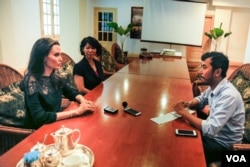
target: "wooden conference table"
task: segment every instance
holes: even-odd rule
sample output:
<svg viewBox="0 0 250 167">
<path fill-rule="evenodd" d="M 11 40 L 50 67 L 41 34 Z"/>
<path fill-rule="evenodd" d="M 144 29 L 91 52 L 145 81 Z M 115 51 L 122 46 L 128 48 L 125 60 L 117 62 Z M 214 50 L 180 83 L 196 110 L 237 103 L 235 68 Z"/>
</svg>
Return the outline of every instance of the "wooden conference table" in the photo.
<svg viewBox="0 0 250 167">
<path fill-rule="evenodd" d="M 174 103 L 179 100 L 188 100 L 192 98 L 191 84 L 189 80 L 165 76 L 142 75 L 122 72 L 118 72 L 105 81 L 84 97 L 97 103 L 97 109 L 93 114 L 60 121 L 43 126 L 0 157 L 0 166 L 7 166 L 14 167 L 23 156 L 33 146 L 38 142 L 42 141 L 45 135 L 60 129 L 62 125 L 72 129 L 80 129 L 81 133 L 81 137 L 79 143 L 88 147 L 93 151 L 95 158 L 94 167 L 111 167 L 115 166 L 128 167 L 161 167 L 165 166 L 178 167 L 184 167 L 188 166 L 197 167 L 201 167 L 206 166 L 205 161 L 200 133 L 198 131 L 198 137 L 181 137 L 175 135 L 175 128 L 194 129 L 181 118 L 176 120 L 159 125 L 149 119 L 173 111 L 172 107 Z M 130 107 L 142 112 L 142 115 L 135 117 L 124 112 L 121 103 L 126 101 Z M 114 115 L 108 114 L 103 112 L 103 108 L 109 105 L 119 109 L 118 113 Z M 53 138 L 49 135 L 46 144 L 53 143 Z M 67 109 L 76 107 L 78 104 L 73 102 Z"/>
<path fill-rule="evenodd" d="M 134 61 L 133 61 L 126 66 L 117 72 L 135 74 L 145 75 L 165 77 L 175 78 L 188 79 L 189 79 L 189 74 L 186 59 L 184 58 L 178 58 L 180 57 L 175 58 L 172 56 L 166 56 L 162 57 L 156 56 L 156 58 L 150 59 L 138 59 Z"/>
</svg>

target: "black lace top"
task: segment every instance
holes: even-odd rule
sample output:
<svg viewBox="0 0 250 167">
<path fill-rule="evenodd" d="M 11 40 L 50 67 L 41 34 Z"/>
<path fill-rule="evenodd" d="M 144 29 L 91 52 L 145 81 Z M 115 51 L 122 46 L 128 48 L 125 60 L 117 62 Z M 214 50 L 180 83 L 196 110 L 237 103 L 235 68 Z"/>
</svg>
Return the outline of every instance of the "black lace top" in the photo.
<svg viewBox="0 0 250 167">
<path fill-rule="evenodd" d="M 61 80 L 60 84 L 57 84 L 60 86 L 55 87 L 51 78 L 52 77 L 42 77 L 39 82 L 33 77 L 27 74 L 24 78 L 23 82 L 21 84 L 21 89 L 24 91 L 25 95 L 26 114 L 25 121 L 25 128 L 29 128 L 36 129 L 43 125 L 44 124 L 51 123 L 56 121 L 56 112 L 59 112 L 61 107 L 61 103 L 62 95 L 71 100 L 75 100 L 75 96 L 79 94 L 77 90 L 71 87 L 67 84 L 61 79 L 59 81 Z"/>
</svg>

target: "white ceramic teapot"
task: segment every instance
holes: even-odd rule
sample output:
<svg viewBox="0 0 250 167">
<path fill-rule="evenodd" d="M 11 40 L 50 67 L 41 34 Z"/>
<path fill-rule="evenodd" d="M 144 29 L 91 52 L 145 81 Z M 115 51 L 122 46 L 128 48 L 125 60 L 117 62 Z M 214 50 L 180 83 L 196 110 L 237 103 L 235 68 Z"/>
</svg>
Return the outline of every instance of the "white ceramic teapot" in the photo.
<svg viewBox="0 0 250 167">
<path fill-rule="evenodd" d="M 81 135 L 80 130 L 78 129 L 70 129 L 63 126 L 60 129 L 53 133 L 51 133 L 51 136 L 53 136 L 55 144 L 58 148 L 57 148 L 59 151 L 61 155 L 61 156 L 65 156 L 70 154 L 78 143 L 80 139 Z M 73 138 L 74 135 L 78 135 L 77 136 L 74 141 Z"/>
</svg>

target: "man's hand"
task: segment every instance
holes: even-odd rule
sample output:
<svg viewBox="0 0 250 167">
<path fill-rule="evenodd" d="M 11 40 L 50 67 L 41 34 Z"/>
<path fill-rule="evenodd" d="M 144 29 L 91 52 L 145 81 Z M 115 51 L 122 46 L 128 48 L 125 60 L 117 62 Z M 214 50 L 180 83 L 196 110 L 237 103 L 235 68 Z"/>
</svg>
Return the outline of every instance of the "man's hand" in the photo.
<svg viewBox="0 0 250 167">
<path fill-rule="evenodd" d="M 177 113 L 181 115 L 183 115 L 183 112 L 186 112 L 185 109 L 186 108 L 188 103 L 183 101 L 180 101 L 176 103 L 173 107 L 176 112 Z"/>
</svg>

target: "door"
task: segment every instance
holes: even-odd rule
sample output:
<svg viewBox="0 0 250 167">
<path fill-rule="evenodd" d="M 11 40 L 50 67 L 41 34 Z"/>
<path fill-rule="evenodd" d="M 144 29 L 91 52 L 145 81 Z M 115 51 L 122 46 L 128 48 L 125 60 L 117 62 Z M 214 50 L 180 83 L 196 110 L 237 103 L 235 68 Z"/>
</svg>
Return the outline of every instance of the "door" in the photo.
<svg viewBox="0 0 250 167">
<path fill-rule="evenodd" d="M 187 46 L 186 49 L 186 57 L 188 62 L 199 62 L 201 61 L 200 58 L 202 54 L 208 51 L 210 51 L 211 45 L 211 41 L 207 36 L 203 35 L 202 44 L 202 46 L 201 47 Z M 206 16 L 205 19 L 203 34 L 206 32 L 211 31 L 209 30 L 213 29 L 213 24 L 214 20 L 213 16 Z"/>
<path fill-rule="evenodd" d="M 117 41 L 116 33 L 113 32 L 111 28 L 106 24 L 109 22 L 116 21 L 117 19 L 117 9 L 115 8 L 101 8 L 95 7 L 94 10 L 94 36 L 101 44 L 101 45 L 109 51 L 111 51 L 111 45 Z"/>
</svg>

